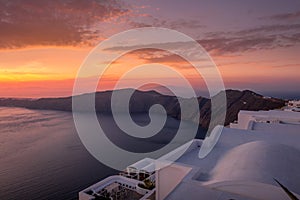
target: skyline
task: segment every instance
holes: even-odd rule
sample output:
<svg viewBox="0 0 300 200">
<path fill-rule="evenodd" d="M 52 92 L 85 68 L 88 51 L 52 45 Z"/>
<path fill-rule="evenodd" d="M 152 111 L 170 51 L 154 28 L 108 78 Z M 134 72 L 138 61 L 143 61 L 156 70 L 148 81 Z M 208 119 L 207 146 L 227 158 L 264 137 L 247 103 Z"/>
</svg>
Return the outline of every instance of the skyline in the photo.
<svg viewBox="0 0 300 200">
<path fill-rule="evenodd" d="M 173 29 L 184 33 L 196 40 L 207 50 L 217 66 L 223 78 L 226 89 L 250 89 L 263 94 L 270 95 L 278 93 L 299 94 L 300 59 L 298 55 L 300 51 L 300 2 L 295 0 L 281 1 L 263 1 L 239 2 L 232 0 L 226 2 L 216 1 L 151 1 L 147 0 L 133 1 L 115 1 L 79 0 L 65 1 L 61 0 L 49 1 L 13 1 L 0 1 L 0 7 L 2 11 L 0 15 L 0 97 L 47 97 L 68 96 L 72 95 L 73 81 L 81 64 L 92 49 L 100 42 L 117 33 L 134 28 L 154 26 Z M 167 52 L 154 51 L 136 51 L 124 56 L 113 64 L 110 71 L 104 78 L 103 89 L 110 89 L 120 75 L 129 68 L 140 64 L 159 63 L 171 66 L 186 74 L 198 90 L 205 90 L 205 85 L 202 80 L 194 77 L 193 71 L 188 71 L 188 63 L 182 59 Z M 144 72 L 138 77 L 132 77 L 128 82 L 137 80 L 141 78 L 151 80 L 155 78 L 173 79 L 164 74 Z M 177 83 L 173 80 L 170 85 Z"/>
</svg>

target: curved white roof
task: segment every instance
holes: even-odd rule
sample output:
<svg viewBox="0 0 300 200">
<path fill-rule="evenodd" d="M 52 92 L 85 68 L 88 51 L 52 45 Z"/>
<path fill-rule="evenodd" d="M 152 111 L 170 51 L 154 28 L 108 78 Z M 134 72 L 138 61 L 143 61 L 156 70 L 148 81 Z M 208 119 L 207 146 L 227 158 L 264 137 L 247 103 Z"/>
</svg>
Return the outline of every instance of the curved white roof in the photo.
<svg viewBox="0 0 300 200">
<path fill-rule="evenodd" d="M 264 183 L 278 186 L 276 182 L 272 179 L 275 178 L 292 191 L 300 194 L 300 175 L 299 171 L 300 167 L 300 151 L 297 149 L 287 145 L 281 144 L 274 144 L 263 141 L 255 141 L 237 146 L 226 153 L 218 162 L 215 167 L 211 172 L 210 183 L 216 182 L 235 181 L 250 181 Z"/>
</svg>

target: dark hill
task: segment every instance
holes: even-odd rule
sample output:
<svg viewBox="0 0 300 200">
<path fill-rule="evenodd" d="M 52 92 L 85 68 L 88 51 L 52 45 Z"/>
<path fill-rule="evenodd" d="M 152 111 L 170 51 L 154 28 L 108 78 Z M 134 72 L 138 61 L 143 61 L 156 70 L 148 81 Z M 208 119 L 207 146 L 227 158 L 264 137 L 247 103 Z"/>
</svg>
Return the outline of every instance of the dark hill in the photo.
<svg viewBox="0 0 300 200">
<path fill-rule="evenodd" d="M 237 115 L 240 110 L 269 110 L 283 107 L 285 104 L 284 100 L 273 98 L 266 98 L 263 96 L 248 90 L 243 91 L 233 90 L 226 90 L 227 102 L 227 112 L 225 124 L 226 125 L 237 119 Z M 175 96 L 163 95 L 154 91 L 140 91 L 136 90 L 130 100 L 130 113 L 147 113 L 150 107 L 154 104 L 160 104 L 165 108 L 169 116 L 179 119 L 181 118 L 179 102 Z M 27 99 L 16 99 L 6 98 L 0 99 L 0 106 L 11 107 L 22 107 L 30 109 L 39 109 L 65 111 L 72 111 L 72 97 L 68 97 L 64 98 L 55 98 Z M 201 127 L 207 128 L 210 122 L 211 114 L 211 100 L 203 97 L 198 97 L 197 99 L 199 103 L 200 115 L 200 119 L 195 119 L 192 112 L 186 120 L 197 122 Z M 96 92 L 95 104 L 97 112 L 111 112 L 111 97 L 112 91 Z M 89 105 L 86 105 L 80 108 L 80 111 L 86 111 L 90 110 Z M 89 94 L 85 94 L 74 97 L 77 98 L 86 98 Z M 220 98 L 220 93 L 213 97 L 214 98 Z M 119 90 L 116 92 L 121 92 L 125 90 Z M 182 99 L 185 101 L 189 101 L 189 99 Z M 120 98 L 120 103 L 123 101 Z"/>
</svg>

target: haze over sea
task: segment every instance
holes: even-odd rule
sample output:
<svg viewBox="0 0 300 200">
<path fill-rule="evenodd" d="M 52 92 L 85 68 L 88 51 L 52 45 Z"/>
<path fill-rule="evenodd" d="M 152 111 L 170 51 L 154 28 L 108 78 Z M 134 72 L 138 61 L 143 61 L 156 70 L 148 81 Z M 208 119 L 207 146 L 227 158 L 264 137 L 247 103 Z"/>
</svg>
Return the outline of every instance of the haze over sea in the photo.
<svg viewBox="0 0 300 200">
<path fill-rule="evenodd" d="M 13 200 L 17 199 L 30 200 L 66 200 L 77 199 L 77 195 L 79 191 L 95 183 L 105 177 L 118 172 L 107 167 L 92 157 L 82 144 L 76 132 L 71 112 L 37 110 L 31 110 L 20 108 L 12 108 L 0 107 L 0 200 Z M 172 118 L 168 118 L 167 122 L 160 135 L 151 141 L 140 143 L 144 150 L 162 147 L 176 132 L 180 122 Z M 113 122 L 113 118 L 109 115 L 98 116 L 104 129 L 109 130 L 109 134 L 112 140 L 120 146 L 130 149 L 137 140 L 128 140 L 124 137 L 120 136 L 120 131 Z M 141 125 L 145 125 L 150 122 L 147 114 L 140 114 L 133 117 L 136 122 Z M 189 123 L 185 123 L 185 127 L 188 132 Z"/>
</svg>

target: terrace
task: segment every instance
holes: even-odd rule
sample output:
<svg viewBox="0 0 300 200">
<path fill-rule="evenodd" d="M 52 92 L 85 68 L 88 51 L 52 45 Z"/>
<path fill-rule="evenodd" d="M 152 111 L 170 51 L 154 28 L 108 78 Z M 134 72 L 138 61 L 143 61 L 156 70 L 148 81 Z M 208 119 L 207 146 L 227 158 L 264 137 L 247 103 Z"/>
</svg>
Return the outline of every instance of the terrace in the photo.
<svg viewBox="0 0 300 200">
<path fill-rule="evenodd" d="M 115 182 L 111 184 L 102 189 L 98 192 L 94 192 L 91 194 L 95 197 L 94 200 L 125 200 L 127 199 L 138 200 L 140 199 L 144 196 L 140 194 L 131 189 L 128 189 L 124 184 L 116 182 Z"/>
<path fill-rule="evenodd" d="M 84 190 L 79 193 L 79 200 L 98 200 L 102 199 L 111 200 L 126 200 L 124 199 L 138 200 L 147 198 L 155 193 L 155 188 L 150 189 L 144 184 L 148 181 L 143 182 L 134 179 L 130 179 L 122 176 L 111 176 L 95 184 Z M 155 180 L 154 176 L 144 180 L 149 180 L 152 184 L 154 179 Z M 140 187 L 145 186 L 146 187 Z"/>
</svg>

